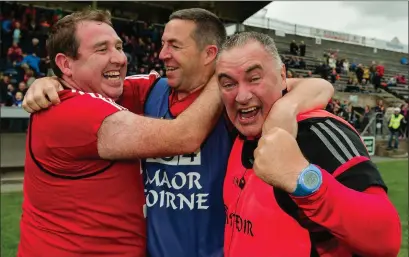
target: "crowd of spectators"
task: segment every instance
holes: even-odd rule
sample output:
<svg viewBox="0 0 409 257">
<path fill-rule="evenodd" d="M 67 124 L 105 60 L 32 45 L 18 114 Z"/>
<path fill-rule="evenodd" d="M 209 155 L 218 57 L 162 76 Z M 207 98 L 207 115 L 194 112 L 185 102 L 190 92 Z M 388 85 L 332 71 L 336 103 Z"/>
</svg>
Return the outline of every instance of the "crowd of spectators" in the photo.
<svg viewBox="0 0 409 257">
<path fill-rule="evenodd" d="M 68 14 L 59 9 L 50 9 L 35 8 L 31 5 L 14 4 L 4 4 L 0 17 L 2 37 L 1 41 L 0 82 L 0 106 L 8 106 L 21 107 L 22 101 L 28 88 L 36 78 L 53 75 L 46 49 L 46 41 L 50 27 L 63 16 Z M 355 86 L 363 86 L 369 83 L 374 84 L 376 88 L 383 86 L 387 89 L 388 87 L 407 83 L 405 76 L 400 74 L 387 80 L 383 79 L 385 70 L 383 65 L 374 61 L 371 65 L 366 66 L 361 64 L 350 63 L 348 59 L 339 57 L 339 50 L 330 50 L 325 52 L 323 62 L 316 66 L 314 71 L 307 70 L 305 59 L 306 46 L 303 40 L 298 44 L 294 40 L 290 44 L 289 55 L 281 55 L 281 59 L 286 67 L 288 78 L 303 77 L 311 77 L 316 74 L 325 79 L 329 80 L 334 84 L 339 80 L 341 73 L 349 77 L 347 84 Z M 161 35 L 163 31 L 163 25 L 148 23 L 150 22 L 114 20 L 112 24 L 124 43 L 123 48 L 128 60 L 128 70 L 127 75 L 148 74 L 151 70 L 155 70 L 163 76 L 166 76 L 163 64 L 158 58 L 161 44 Z M 329 103 L 328 110 L 346 119 L 357 128 L 364 128 L 367 114 L 365 110 L 360 118 L 356 115 L 355 108 L 348 104 L 334 100 Z M 306 70 L 305 74 L 298 74 L 293 69 Z M 365 107 L 365 109 L 372 110 L 375 108 Z"/>
<path fill-rule="evenodd" d="M 2 36 L 1 43 L 0 82 L 0 105 L 20 107 L 26 91 L 36 78 L 54 75 L 50 66 L 50 60 L 46 50 L 46 41 L 48 36 L 48 32 L 51 26 L 66 13 L 59 9 L 53 10 L 35 8 L 31 5 L 27 6 L 14 3 L 12 4 L 5 4 L 0 15 L 1 29 Z M 126 22 L 117 20 L 113 20 L 113 25 L 124 43 L 124 51 L 128 59 L 128 71 L 127 75 L 144 74 L 148 74 L 151 70 L 155 70 L 163 76 L 165 76 L 164 66 L 158 57 L 161 44 L 160 36 L 163 32 L 163 26 L 156 26 L 143 22 Z"/>
<path fill-rule="evenodd" d="M 365 135 L 380 135 L 384 134 L 384 129 L 385 125 L 388 121 L 385 118 L 385 112 L 386 112 L 384 104 L 382 100 L 378 100 L 376 107 L 367 105 L 363 109 L 361 106 L 357 106 L 347 100 L 341 101 L 338 99 L 331 99 L 326 108 L 327 111 L 336 115 L 342 118 L 352 125 L 356 129 L 361 132 L 361 133 L 365 131 Z M 399 107 L 401 113 L 404 117 L 402 123 L 406 124 L 409 120 L 408 103 L 404 103 Z M 408 132 L 407 126 L 401 126 L 399 137 L 402 138 L 408 138 Z M 371 124 L 370 125 L 371 119 L 374 119 Z"/>
</svg>

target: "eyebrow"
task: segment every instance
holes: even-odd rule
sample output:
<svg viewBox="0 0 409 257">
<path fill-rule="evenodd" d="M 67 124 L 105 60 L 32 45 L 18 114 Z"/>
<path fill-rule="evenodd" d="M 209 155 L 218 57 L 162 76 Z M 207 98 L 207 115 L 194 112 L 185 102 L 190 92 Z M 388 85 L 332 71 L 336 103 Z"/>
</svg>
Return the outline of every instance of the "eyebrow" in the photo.
<svg viewBox="0 0 409 257">
<path fill-rule="evenodd" d="M 262 66 L 259 64 L 255 64 L 251 66 L 246 69 L 245 72 L 248 73 L 252 72 L 254 70 L 258 69 L 262 70 Z"/>
<path fill-rule="evenodd" d="M 163 40 L 161 41 L 164 42 L 173 43 L 182 44 L 182 42 L 176 39 L 172 38 L 171 39 Z"/>
<path fill-rule="evenodd" d="M 108 44 L 108 42 L 106 39 L 105 41 L 101 41 L 96 43 L 95 45 L 94 43 L 94 48 L 97 48 Z M 119 39 L 118 38 L 115 44 L 121 44 L 122 46 L 123 42 L 123 41 Z"/>
<path fill-rule="evenodd" d="M 218 80 L 220 80 L 224 78 L 230 79 L 234 80 L 233 79 L 232 77 L 225 73 L 222 73 L 218 74 Z"/>
<path fill-rule="evenodd" d="M 245 73 L 249 73 L 257 69 L 261 69 L 262 71 L 262 66 L 259 64 L 255 64 L 249 67 L 245 70 Z M 222 73 L 218 74 L 218 79 L 221 80 L 222 78 L 233 79 L 231 76 L 225 73 Z"/>
</svg>

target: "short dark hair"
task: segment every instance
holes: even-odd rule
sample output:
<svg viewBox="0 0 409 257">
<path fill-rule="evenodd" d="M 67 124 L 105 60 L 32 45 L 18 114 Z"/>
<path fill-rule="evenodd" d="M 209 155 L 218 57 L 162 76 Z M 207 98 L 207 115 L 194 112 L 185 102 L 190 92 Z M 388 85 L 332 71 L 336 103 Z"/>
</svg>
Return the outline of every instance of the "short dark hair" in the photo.
<svg viewBox="0 0 409 257">
<path fill-rule="evenodd" d="M 169 20 L 177 19 L 193 21 L 196 25 L 196 29 L 192 36 L 201 50 L 207 45 L 215 44 L 220 50 L 227 37 L 226 32 L 224 25 L 220 19 L 216 15 L 209 11 L 201 8 L 190 8 L 179 10 L 174 12 L 170 15 Z"/>
<path fill-rule="evenodd" d="M 111 16 L 110 12 L 102 10 L 92 9 L 88 8 L 81 11 L 75 12 L 69 15 L 65 16 L 54 24 L 50 31 L 48 40 L 47 41 L 47 47 L 48 53 L 50 57 L 50 61 L 51 67 L 56 76 L 61 77 L 62 73 L 58 66 L 57 66 L 55 62 L 55 58 L 58 53 L 62 53 L 72 58 L 76 59 L 78 56 L 78 50 L 80 43 L 76 37 L 76 32 L 77 24 L 83 21 L 94 21 L 106 23 L 112 27 Z"/>
</svg>

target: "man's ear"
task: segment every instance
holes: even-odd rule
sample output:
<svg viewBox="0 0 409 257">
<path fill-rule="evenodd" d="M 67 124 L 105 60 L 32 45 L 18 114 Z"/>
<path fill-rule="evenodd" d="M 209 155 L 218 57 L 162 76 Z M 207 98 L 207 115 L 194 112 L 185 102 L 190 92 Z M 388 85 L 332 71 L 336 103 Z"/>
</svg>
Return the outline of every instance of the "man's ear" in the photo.
<svg viewBox="0 0 409 257">
<path fill-rule="evenodd" d="M 68 77 L 72 76 L 72 68 L 71 63 L 72 59 L 68 57 L 64 54 L 60 53 L 58 53 L 55 58 L 55 62 L 59 69 L 61 70 L 62 74 L 68 76 Z"/>
<path fill-rule="evenodd" d="M 214 62 L 217 56 L 218 52 L 218 47 L 215 45 L 208 45 L 210 46 L 206 46 L 206 48 L 204 49 L 205 59 L 205 63 L 203 64 L 207 65 Z"/>
</svg>

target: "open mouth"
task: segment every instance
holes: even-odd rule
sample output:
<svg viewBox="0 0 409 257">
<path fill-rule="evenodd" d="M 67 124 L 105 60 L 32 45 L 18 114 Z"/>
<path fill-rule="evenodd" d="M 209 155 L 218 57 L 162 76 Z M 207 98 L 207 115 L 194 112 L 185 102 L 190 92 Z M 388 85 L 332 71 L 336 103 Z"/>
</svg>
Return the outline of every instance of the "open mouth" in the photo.
<svg viewBox="0 0 409 257">
<path fill-rule="evenodd" d="M 172 72 L 178 69 L 177 67 L 166 67 L 166 72 Z"/>
<path fill-rule="evenodd" d="M 250 119 L 255 117 L 259 112 L 260 108 L 258 107 L 250 107 L 248 108 L 239 110 L 239 118 L 242 120 L 250 120 Z"/>
<path fill-rule="evenodd" d="M 109 80 L 119 80 L 120 78 L 120 72 L 118 71 L 109 71 L 111 72 L 107 72 L 103 73 L 104 78 L 108 79 Z"/>
</svg>

